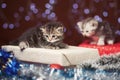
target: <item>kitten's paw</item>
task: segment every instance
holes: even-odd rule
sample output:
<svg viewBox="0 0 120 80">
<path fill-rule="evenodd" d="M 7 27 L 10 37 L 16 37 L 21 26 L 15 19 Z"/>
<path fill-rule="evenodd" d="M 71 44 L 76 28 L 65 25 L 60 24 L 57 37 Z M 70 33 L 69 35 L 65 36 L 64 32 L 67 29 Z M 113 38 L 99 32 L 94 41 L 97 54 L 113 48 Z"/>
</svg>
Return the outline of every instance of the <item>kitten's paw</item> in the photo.
<svg viewBox="0 0 120 80">
<path fill-rule="evenodd" d="M 67 44 L 63 43 L 62 43 L 57 46 L 61 49 L 65 49 L 69 47 Z"/>
<path fill-rule="evenodd" d="M 111 45 L 114 44 L 114 40 L 108 40 L 107 43 Z"/>
<path fill-rule="evenodd" d="M 55 47 L 56 50 L 61 48 L 59 47 Z"/>
<path fill-rule="evenodd" d="M 96 44 L 101 46 L 106 44 L 104 42 L 104 41 L 100 41 Z"/>
<path fill-rule="evenodd" d="M 27 48 L 29 47 L 28 43 L 23 41 L 22 40 L 19 44 L 20 50 L 22 51 Z"/>
<path fill-rule="evenodd" d="M 59 47 L 52 47 L 49 49 L 54 49 L 57 50 L 61 48 Z"/>
</svg>

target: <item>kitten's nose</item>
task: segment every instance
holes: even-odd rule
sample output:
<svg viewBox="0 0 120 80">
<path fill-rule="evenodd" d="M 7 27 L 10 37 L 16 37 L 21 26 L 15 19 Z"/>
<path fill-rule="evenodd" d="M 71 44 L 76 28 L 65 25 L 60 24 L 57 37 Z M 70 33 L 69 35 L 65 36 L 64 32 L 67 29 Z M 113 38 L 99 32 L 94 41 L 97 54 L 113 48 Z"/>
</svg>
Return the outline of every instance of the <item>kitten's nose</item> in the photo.
<svg viewBox="0 0 120 80">
<path fill-rule="evenodd" d="M 84 37 L 87 35 L 83 34 Z"/>
<path fill-rule="evenodd" d="M 53 40 L 51 39 L 53 38 L 49 38 L 49 41 Z"/>
</svg>

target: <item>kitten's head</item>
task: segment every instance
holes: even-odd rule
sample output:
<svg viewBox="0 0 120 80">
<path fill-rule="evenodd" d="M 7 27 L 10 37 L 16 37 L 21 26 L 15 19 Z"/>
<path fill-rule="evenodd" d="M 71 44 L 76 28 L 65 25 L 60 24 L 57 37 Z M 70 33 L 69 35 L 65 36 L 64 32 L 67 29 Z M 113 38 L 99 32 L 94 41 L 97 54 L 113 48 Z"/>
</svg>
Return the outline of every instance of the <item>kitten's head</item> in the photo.
<svg viewBox="0 0 120 80">
<path fill-rule="evenodd" d="M 64 26 L 59 22 L 51 22 L 44 25 L 45 26 L 40 27 L 41 32 L 42 31 L 44 39 L 48 42 L 53 43 L 58 41 L 63 40 L 64 30 Z"/>
<path fill-rule="evenodd" d="M 98 27 L 98 21 L 93 18 L 88 18 L 82 21 L 77 22 L 77 24 L 79 28 L 79 29 L 83 36 L 90 37 L 94 35 L 95 35 L 96 31 L 96 30 Z"/>
</svg>

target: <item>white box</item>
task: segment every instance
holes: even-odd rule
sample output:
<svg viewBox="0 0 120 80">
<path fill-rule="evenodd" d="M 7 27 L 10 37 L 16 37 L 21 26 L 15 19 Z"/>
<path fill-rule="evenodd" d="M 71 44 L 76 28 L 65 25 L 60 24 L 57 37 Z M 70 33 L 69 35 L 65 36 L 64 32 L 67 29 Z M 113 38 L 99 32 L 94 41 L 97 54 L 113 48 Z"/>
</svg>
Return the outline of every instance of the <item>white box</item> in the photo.
<svg viewBox="0 0 120 80">
<path fill-rule="evenodd" d="M 37 63 L 52 64 L 58 64 L 62 66 L 68 66 L 80 64 L 84 62 L 84 61 L 91 60 L 95 60 L 99 58 L 100 57 L 97 49 L 87 48 L 73 46 L 69 46 L 69 48 L 67 49 L 51 50 L 53 49 L 36 48 L 28 48 L 23 51 L 20 51 L 20 48 L 17 46 L 8 45 L 4 45 L 3 47 L 2 45 L 2 49 L 4 49 L 6 51 L 13 51 L 14 54 L 16 58 L 22 61 L 34 62 Z"/>
</svg>

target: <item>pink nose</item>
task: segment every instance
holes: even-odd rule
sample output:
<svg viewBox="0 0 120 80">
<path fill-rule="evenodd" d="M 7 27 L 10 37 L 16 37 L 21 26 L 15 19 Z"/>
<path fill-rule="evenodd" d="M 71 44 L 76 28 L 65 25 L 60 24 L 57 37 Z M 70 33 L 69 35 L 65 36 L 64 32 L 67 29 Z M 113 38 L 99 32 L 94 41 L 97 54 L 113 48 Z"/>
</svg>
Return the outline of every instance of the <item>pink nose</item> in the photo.
<svg viewBox="0 0 120 80">
<path fill-rule="evenodd" d="M 51 39 L 53 38 L 49 38 L 49 41 L 53 40 Z"/>
<path fill-rule="evenodd" d="M 84 33 L 83 36 L 86 36 Z"/>
</svg>

